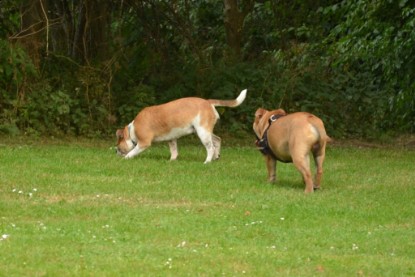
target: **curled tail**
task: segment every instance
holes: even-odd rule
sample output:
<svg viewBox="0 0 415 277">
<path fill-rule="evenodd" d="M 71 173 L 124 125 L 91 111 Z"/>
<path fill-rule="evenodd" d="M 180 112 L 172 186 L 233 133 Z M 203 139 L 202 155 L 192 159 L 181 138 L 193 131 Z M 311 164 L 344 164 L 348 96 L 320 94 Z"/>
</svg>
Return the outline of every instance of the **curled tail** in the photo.
<svg viewBox="0 0 415 277">
<path fill-rule="evenodd" d="M 221 106 L 232 107 L 236 107 L 240 105 L 245 99 L 246 97 L 247 89 L 243 89 L 245 90 L 242 90 L 239 96 L 234 100 L 223 100 L 209 99 L 208 101 L 214 106 Z"/>
</svg>

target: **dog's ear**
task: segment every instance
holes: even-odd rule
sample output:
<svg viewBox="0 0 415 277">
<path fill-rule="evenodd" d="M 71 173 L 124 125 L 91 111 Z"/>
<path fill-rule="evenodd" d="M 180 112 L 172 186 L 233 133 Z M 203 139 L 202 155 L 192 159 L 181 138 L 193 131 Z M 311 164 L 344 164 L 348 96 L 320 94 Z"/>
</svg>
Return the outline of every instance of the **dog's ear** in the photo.
<svg viewBox="0 0 415 277">
<path fill-rule="evenodd" d="M 275 114 L 278 115 L 285 115 L 288 114 L 284 111 L 286 110 L 281 109 L 279 109 L 275 111 Z"/>
<path fill-rule="evenodd" d="M 121 129 L 119 129 L 116 131 L 116 135 L 117 139 L 120 139 L 124 138 L 123 131 L 125 130 Z"/>
<path fill-rule="evenodd" d="M 255 113 L 255 118 L 261 119 L 260 118 L 268 111 L 262 108 L 259 108 Z"/>
</svg>

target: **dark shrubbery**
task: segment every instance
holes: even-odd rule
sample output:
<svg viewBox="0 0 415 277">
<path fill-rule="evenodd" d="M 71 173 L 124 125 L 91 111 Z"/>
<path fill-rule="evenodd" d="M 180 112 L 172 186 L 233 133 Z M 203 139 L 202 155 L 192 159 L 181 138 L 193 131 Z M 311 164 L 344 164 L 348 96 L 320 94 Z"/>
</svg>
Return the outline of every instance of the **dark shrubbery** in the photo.
<svg viewBox="0 0 415 277">
<path fill-rule="evenodd" d="M 144 107 L 187 96 L 227 99 L 235 98 L 242 89 L 249 88 L 246 102 L 236 109 L 219 109 L 223 123 L 217 127 L 236 135 L 250 134 L 253 114 L 258 107 L 283 108 L 289 112 L 308 111 L 318 115 L 325 121 L 330 136 L 371 138 L 415 131 L 414 63 L 415 27 L 415 8 L 411 1 L 320 1 L 316 4 L 302 1 L 283 2 L 242 0 L 236 8 L 229 1 L 223 0 L 227 7 L 235 12 L 223 12 L 224 4 L 218 1 L 202 1 L 191 6 L 182 1 L 172 3 L 160 1 L 126 1 L 124 6 L 110 1 L 98 10 L 82 9 L 83 5 L 92 5 L 96 0 L 78 2 L 65 13 L 66 1 L 58 1 L 49 6 L 51 27 L 40 19 L 38 30 L 32 30 L 36 36 L 19 36 L 18 29 L 30 30 L 38 25 L 19 26 L 19 16 L 36 15 L 37 11 L 9 0 L 4 0 L 5 4 L 0 8 L 3 15 L 0 19 L 0 98 L 0 132 L 10 134 L 106 136 L 132 120 L 137 112 Z M 106 14 L 102 17 L 94 16 L 91 12 Z M 88 24 L 80 19 L 89 18 Z"/>
</svg>

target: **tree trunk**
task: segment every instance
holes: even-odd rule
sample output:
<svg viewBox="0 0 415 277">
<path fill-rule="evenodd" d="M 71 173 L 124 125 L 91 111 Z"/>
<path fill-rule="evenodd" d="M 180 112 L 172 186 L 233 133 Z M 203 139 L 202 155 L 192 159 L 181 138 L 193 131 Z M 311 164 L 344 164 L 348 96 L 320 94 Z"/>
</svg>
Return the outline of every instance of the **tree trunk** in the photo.
<svg viewBox="0 0 415 277">
<path fill-rule="evenodd" d="M 21 45 L 25 47 L 35 66 L 39 69 L 42 54 L 42 50 L 46 43 L 44 34 L 45 26 L 47 29 L 46 23 L 42 9 L 43 4 L 43 9 L 47 10 L 46 1 L 38 0 L 28 0 L 25 5 L 21 5 L 21 30 L 19 34 L 14 37 Z"/>
<path fill-rule="evenodd" d="M 238 6 L 238 0 L 224 0 L 224 23 L 226 32 L 227 42 L 230 51 L 229 55 L 231 60 L 236 61 L 241 60 L 241 50 L 243 38 L 243 26 L 245 18 L 253 9 L 254 5 L 254 0 L 241 0 L 241 10 Z"/>
</svg>

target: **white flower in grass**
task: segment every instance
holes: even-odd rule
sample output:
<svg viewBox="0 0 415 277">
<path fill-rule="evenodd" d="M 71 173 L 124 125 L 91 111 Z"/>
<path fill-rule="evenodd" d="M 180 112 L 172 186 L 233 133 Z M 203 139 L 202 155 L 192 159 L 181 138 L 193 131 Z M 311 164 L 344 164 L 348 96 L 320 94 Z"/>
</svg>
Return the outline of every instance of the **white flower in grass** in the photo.
<svg viewBox="0 0 415 277">
<path fill-rule="evenodd" d="M 176 246 L 179 248 L 184 247 L 186 245 L 186 241 L 183 241 Z"/>
<path fill-rule="evenodd" d="M 359 248 L 356 244 L 352 244 L 352 250 L 354 250 L 354 251 L 359 249 Z"/>
<path fill-rule="evenodd" d="M 168 266 L 170 270 L 172 267 L 172 258 L 168 258 L 167 263 L 166 261 L 165 266 Z"/>
<path fill-rule="evenodd" d="M 246 223 L 245 226 L 254 225 L 258 224 L 262 224 L 264 222 L 262 221 L 254 221 L 250 223 Z"/>
<path fill-rule="evenodd" d="M 3 234 L 0 239 L 0 241 L 8 239 L 10 236 L 9 234 Z"/>
</svg>

